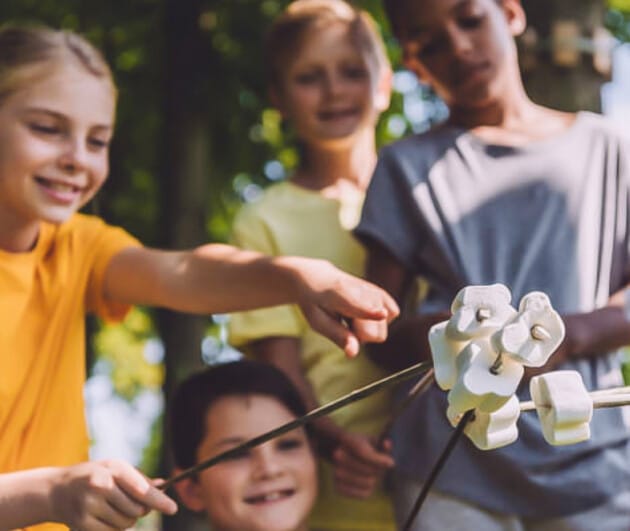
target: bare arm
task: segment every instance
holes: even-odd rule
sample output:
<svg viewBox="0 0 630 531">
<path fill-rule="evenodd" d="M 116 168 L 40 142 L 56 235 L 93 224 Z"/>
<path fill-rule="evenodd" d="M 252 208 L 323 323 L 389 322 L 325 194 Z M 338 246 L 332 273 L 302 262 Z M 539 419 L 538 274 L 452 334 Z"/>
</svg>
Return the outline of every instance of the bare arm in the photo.
<svg viewBox="0 0 630 531">
<path fill-rule="evenodd" d="M 449 315 L 445 312 L 439 314 L 402 316 L 391 324 L 386 343 L 368 345 L 368 353 L 374 362 L 391 371 L 397 371 L 420 361 L 431 359 L 428 341 L 428 331 L 433 324 L 448 319 Z M 404 266 L 380 245 L 373 243 L 368 248 L 368 256 L 366 270 L 366 278 L 384 289 L 402 306 L 414 285 L 414 277 L 406 270 Z"/>
<path fill-rule="evenodd" d="M 268 257 L 256 252 L 243 250 L 228 245 L 208 244 L 191 251 L 171 252 L 142 248 L 128 248 L 112 258 L 105 275 L 105 291 L 108 298 L 130 303 L 167 307 L 179 311 L 193 313 L 220 313 L 238 311 L 289 303 L 297 303 L 312 327 L 335 342 L 350 355 L 356 355 L 360 341 L 383 341 L 387 333 L 387 323 L 397 315 L 398 309 L 392 298 L 379 288 L 341 271 L 326 261 L 297 257 Z M 351 330 L 340 322 L 341 317 L 351 320 L 358 319 Z"/>
<path fill-rule="evenodd" d="M 176 511 L 175 503 L 151 484 L 145 477 L 131 466 L 119 461 L 104 461 L 81 464 L 64 468 L 42 468 L 0 475 L 0 530 L 4 531 L 33 525 L 45 522 L 57 522 L 86 531 L 98 531 L 104 529 L 126 529 L 132 526 L 139 517 L 154 509 L 170 514 Z"/>
</svg>

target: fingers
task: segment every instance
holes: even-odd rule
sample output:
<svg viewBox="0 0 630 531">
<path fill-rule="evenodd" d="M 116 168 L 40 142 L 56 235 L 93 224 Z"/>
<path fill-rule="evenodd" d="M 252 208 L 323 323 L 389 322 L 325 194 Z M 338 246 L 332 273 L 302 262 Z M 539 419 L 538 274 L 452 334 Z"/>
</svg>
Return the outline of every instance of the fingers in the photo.
<svg viewBox="0 0 630 531">
<path fill-rule="evenodd" d="M 388 453 L 377 451 L 371 444 L 367 443 L 360 445 L 356 445 L 352 448 L 345 446 L 338 447 L 333 454 L 333 458 L 336 465 L 339 465 L 358 474 L 375 474 L 388 469 L 394 466 L 394 460 Z"/>
<path fill-rule="evenodd" d="M 177 506 L 174 501 L 150 482 L 144 475 L 134 468 L 124 463 L 115 461 L 107 462 L 107 467 L 112 470 L 116 483 L 124 493 L 136 502 L 141 504 L 149 510 L 157 510 L 166 514 L 174 514 L 177 510 Z"/>
<path fill-rule="evenodd" d="M 359 460 L 347 460 L 342 465 L 336 461 L 334 471 L 334 479 L 337 490 L 342 494 L 348 496 L 362 499 L 371 496 L 379 484 L 385 472 L 385 468 L 364 463 Z"/>
<path fill-rule="evenodd" d="M 128 529 L 134 525 L 137 520 L 147 512 L 141 505 L 132 503 L 119 489 L 115 489 L 119 492 L 109 492 L 107 499 L 95 500 L 91 506 L 87 507 L 88 511 L 84 518 L 81 528 L 93 531 L 104 529 L 110 530 L 111 529 L 119 530 Z"/>
<path fill-rule="evenodd" d="M 343 438 L 341 445 L 333 452 L 334 474 L 335 484 L 340 493 L 347 496 L 359 498 L 365 498 L 370 496 L 379 483 L 385 471 L 395 465 L 392 457 L 388 454 L 390 443 L 385 444 L 386 451 L 378 451 L 367 438 L 355 435 L 350 435 Z"/>
<path fill-rule="evenodd" d="M 377 449 L 369 438 L 365 436 L 354 434 L 350 434 L 342 439 L 339 449 L 341 453 L 346 453 L 349 459 L 370 465 L 380 468 L 387 469 L 394 466 L 394 460 L 390 454 L 391 444 L 387 439 L 382 449 Z"/>
<path fill-rule="evenodd" d="M 351 328 L 354 333 L 360 342 L 364 343 L 373 342 L 383 342 L 387 337 L 388 328 L 385 320 L 376 321 L 372 320 L 354 319 L 351 323 Z"/>
<path fill-rule="evenodd" d="M 115 460 L 82 463 L 68 467 L 56 469 L 49 488 L 49 495 L 54 512 L 54 521 L 62 522 L 73 528 L 85 531 L 106 531 L 127 529 L 133 526 L 137 519 L 154 509 L 169 514 L 174 513 L 177 509 L 175 502 L 156 488 L 149 479 L 129 464 Z"/>
<path fill-rule="evenodd" d="M 98 515 L 102 520 L 122 528 L 130 527 L 134 521 L 147 513 L 146 507 L 130 498 L 120 488 L 116 488 L 107 494 L 107 510 Z M 125 519 L 126 523 L 122 520 Z"/>
<path fill-rule="evenodd" d="M 345 352 L 348 357 L 355 357 L 359 352 L 360 345 L 357 336 L 335 316 L 331 315 L 320 307 L 316 306 L 309 310 L 303 309 L 303 312 L 311 327 L 316 331 L 331 340 Z"/>
<path fill-rule="evenodd" d="M 348 497 L 360 499 L 365 499 L 370 497 L 375 491 L 380 481 L 380 477 L 373 476 L 369 477 L 361 477 L 349 475 L 347 476 L 341 474 L 336 471 L 334 477 L 335 487 L 339 494 Z"/>
<path fill-rule="evenodd" d="M 330 289 L 332 295 L 329 302 L 330 306 L 329 310 L 333 313 L 338 313 L 347 318 L 356 319 L 384 320 L 389 322 L 399 315 L 399 308 L 394 299 L 384 290 L 362 279 L 345 274 L 343 279 Z"/>
</svg>

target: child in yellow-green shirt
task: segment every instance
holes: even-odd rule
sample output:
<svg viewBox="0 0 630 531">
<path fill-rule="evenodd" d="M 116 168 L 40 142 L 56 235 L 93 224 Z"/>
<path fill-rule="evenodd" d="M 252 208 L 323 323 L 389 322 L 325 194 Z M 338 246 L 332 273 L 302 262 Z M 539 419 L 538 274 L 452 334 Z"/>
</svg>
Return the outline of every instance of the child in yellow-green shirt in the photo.
<svg viewBox="0 0 630 531">
<path fill-rule="evenodd" d="M 391 71 L 380 35 L 369 15 L 341 0 L 297 0 L 274 22 L 268 34 L 266 48 L 272 102 L 294 129 L 301 148 L 301 163 L 289 180 L 270 186 L 259 201 L 245 206 L 237 216 L 233 229 L 233 242 L 241 247 L 275 255 L 297 255 L 327 259 L 348 273 L 363 274 L 364 251 L 350 232 L 358 222 L 366 188 L 376 161 L 375 126 L 379 115 L 389 104 Z M 374 439 L 383 427 L 388 415 L 389 399 L 388 394 L 379 394 L 342 409 L 331 418 L 315 423 L 321 452 L 327 459 L 321 463 L 319 497 L 310 522 L 312 528 L 320 530 L 385 531 L 394 529 L 390 500 L 380 485 L 383 471 L 393 465 L 388 450 L 374 447 Z M 309 408 L 325 403 L 383 376 L 383 371 L 364 356 L 349 364 L 335 344 L 310 332 L 300 310 L 293 305 L 235 314 L 230 321 L 231 342 L 255 357 L 270 362 L 286 372 L 300 390 Z"/>
</svg>

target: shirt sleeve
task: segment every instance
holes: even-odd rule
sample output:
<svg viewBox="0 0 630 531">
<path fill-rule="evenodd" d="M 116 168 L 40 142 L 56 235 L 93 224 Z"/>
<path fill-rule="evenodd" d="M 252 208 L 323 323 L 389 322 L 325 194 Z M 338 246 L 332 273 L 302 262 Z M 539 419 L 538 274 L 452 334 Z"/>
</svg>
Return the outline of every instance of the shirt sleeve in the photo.
<svg viewBox="0 0 630 531">
<path fill-rule="evenodd" d="M 403 264 L 412 269 L 418 252 L 418 244 L 421 240 L 420 234 L 422 225 L 418 217 L 418 209 L 414 199 L 414 192 L 407 174 L 410 171 L 417 171 L 410 162 L 396 158 L 396 152 L 387 147 L 381 150 L 376 168 L 368 189 L 359 225 L 355 229 L 354 234 L 365 244 L 375 242 L 387 250 Z"/>
<path fill-rule="evenodd" d="M 91 241 L 89 250 L 92 254 L 92 264 L 86 294 L 86 306 L 88 311 L 96 314 L 107 321 L 118 321 L 123 319 L 131 307 L 130 305 L 107 299 L 104 295 L 104 275 L 111 258 L 124 249 L 131 247 L 137 247 L 141 245 L 138 240 L 121 228 L 109 226 L 101 222 L 95 235 L 87 241 Z"/>
<path fill-rule="evenodd" d="M 230 343 L 236 346 L 241 346 L 250 342 L 267 337 L 277 336 L 288 337 L 298 337 L 302 335 L 304 328 L 304 319 L 298 307 L 294 305 L 283 305 L 251 311 L 235 313 L 231 315 L 228 327 Z M 269 255 L 279 255 L 274 239 L 273 231 L 260 215 L 246 205 L 237 216 L 232 229 L 231 243 L 244 249 L 253 250 Z"/>
</svg>

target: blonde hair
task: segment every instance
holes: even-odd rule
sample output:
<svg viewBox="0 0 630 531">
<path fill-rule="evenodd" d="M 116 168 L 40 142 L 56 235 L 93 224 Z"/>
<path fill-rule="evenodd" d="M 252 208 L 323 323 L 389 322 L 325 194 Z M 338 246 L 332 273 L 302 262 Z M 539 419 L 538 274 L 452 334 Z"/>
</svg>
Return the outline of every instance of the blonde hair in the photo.
<svg viewBox="0 0 630 531">
<path fill-rule="evenodd" d="M 268 78 L 271 85 L 280 88 L 282 81 L 282 73 L 287 64 L 299 53 L 305 37 L 312 29 L 332 23 L 341 22 L 348 25 L 352 37 L 363 54 L 372 76 L 376 78 L 385 70 L 389 69 L 390 65 L 382 38 L 375 22 L 368 12 L 356 8 L 344 0 L 294 0 L 274 21 L 267 34 L 265 45 L 265 55 Z"/>
<path fill-rule="evenodd" d="M 81 35 L 65 30 L 56 30 L 42 26 L 5 26 L 0 29 L 0 104 L 10 95 L 39 75 L 44 75 L 50 68 L 71 62 L 82 67 L 91 74 L 110 82 L 114 95 L 116 91 L 112 72 L 101 53 Z"/>
</svg>

